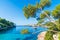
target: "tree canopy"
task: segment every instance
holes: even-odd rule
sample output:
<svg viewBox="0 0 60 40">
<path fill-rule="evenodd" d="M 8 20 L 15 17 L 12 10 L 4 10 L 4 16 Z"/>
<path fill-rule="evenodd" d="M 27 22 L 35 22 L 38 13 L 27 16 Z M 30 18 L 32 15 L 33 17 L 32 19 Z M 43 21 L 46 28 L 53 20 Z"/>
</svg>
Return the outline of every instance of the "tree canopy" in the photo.
<svg viewBox="0 0 60 40">
<path fill-rule="evenodd" d="M 12 22 L 8 21 L 5 19 L 0 18 L 0 30 L 3 29 L 13 27 L 15 27 L 15 24 Z"/>
<path fill-rule="evenodd" d="M 57 32 L 60 31 L 60 4 L 59 4 L 55 7 L 55 9 L 51 11 L 48 10 L 44 10 L 46 6 L 47 8 L 50 7 L 51 4 L 51 0 L 40 0 L 40 2 L 39 3 L 36 3 L 36 5 L 30 5 L 30 4 L 27 7 L 26 6 L 24 7 L 24 14 L 26 18 L 29 18 L 32 17 L 32 18 L 35 18 L 38 19 L 37 21 L 39 22 L 36 24 L 42 27 L 43 26 L 44 27 L 46 26 L 49 30 L 52 30 L 52 32 L 58 31 Z M 36 15 L 38 13 L 37 11 L 41 11 L 39 13 L 40 16 L 38 17 Z M 49 40 L 49 38 L 46 39 Z M 49 32 L 50 33 L 51 31 Z M 52 35 L 49 35 L 52 36 Z M 36 17 L 37 17 L 37 18 Z M 48 35 L 48 34 L 47 35 Z"/>
</svg>

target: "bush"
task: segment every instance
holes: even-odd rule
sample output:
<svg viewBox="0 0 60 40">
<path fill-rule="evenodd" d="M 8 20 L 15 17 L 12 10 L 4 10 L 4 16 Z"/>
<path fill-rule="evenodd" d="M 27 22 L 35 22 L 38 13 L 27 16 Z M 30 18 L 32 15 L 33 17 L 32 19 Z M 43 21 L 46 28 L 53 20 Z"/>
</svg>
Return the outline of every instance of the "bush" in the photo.
<svg viewBox="0 0 60 40">
<path fill-rule="evenodd" d="M 60 32 L 57 34 L 59 34 L 58 37 L 59 35 L 58 39 L 60 40 Z"/>
<path fill-rule="evenodd" d="M 29 33 L 28 29 L 23 29 L 21 32 L 21 34 L 28 34 Z"/>
<path fill-rule="evenodd" d="M 53 40 L 53 32 L 49 31 L 48 30 L 45 36 L 44 40 Z"/>
</svg>

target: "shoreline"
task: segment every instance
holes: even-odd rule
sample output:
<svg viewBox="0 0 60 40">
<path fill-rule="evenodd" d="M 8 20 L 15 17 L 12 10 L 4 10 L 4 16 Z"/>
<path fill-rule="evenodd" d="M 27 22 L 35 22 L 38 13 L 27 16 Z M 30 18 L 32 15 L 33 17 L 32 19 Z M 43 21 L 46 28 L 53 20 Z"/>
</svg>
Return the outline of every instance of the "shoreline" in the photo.
<svg viewBox="0 0 60 40">
<path fill-rule="evenodd" d="M 37 37 L 39 38 L 36 40 L 44 40 L 45 35 L 47 31 L 43 31 L 45 32 L 41 32 L 40 35 L 39 33 Z M 59 35 L 58 34 L 54 34 L 53 37 L 54 40 L 59 40 L 58 37 L 59 39 Z"/>
</svg>

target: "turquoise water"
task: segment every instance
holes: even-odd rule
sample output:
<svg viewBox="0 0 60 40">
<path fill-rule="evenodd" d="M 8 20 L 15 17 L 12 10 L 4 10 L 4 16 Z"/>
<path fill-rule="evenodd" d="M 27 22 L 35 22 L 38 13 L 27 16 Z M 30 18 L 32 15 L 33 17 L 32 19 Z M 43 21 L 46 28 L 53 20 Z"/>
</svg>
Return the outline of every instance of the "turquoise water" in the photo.
<svg viewBox="0 0 60 40">
<path fill-rule="evenodd" d="M 20 26 L 16 26 L 18 27 L 14 28 L 2 33 L 0 33 L 0 40 L 37 40 L 37 35 L 41 32 L 46 30 L 46 28 L 38 27 L 36 31 L 33 27 Z M 22 29 L 27 29 L 32 33 L 28 34 L 22 34 L 20 33 Z M 40 29 L 41 31 L 35 34 L 31 34 L 34 32 L 39 31 Z"/>
</svg>

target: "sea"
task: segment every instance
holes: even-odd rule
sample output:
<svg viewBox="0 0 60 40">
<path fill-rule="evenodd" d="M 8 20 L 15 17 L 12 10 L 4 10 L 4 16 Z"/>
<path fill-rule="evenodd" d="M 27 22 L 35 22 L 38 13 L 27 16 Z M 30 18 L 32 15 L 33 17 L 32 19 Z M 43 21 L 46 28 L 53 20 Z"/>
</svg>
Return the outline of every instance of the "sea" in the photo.
<svg viewBox="0 0 60 40">
<path fill-rule="evenodd" d="M 47 28 L 41 27 L 37 27 L 37 29 L 32 28 L 34 27 L 26 26 L 16 26 L 16 28 L 13 28 L 4 32 L 1 33 L 0 31 L 0 40 L 37 40 L 38 36 L 37 38 L 38 34 L 40 34 L 42 32 L 47 30 Z M 28 29 L 30 33 L 28 34 L 21 34 L 21 30 L 23 30 L 24 29 Z"/>
</svg>

